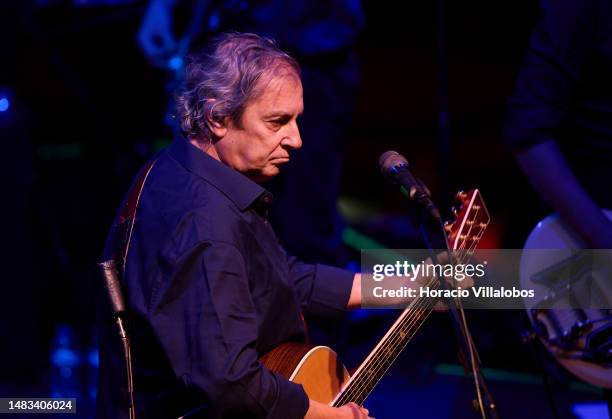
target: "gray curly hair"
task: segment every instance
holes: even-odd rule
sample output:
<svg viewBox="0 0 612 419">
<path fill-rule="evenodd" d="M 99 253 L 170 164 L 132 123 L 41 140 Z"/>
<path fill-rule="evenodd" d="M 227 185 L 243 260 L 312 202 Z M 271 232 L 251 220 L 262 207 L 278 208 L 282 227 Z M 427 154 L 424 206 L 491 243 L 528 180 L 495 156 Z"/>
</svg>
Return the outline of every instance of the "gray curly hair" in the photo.
<svg viewBox="0 0 612 419">
<path fill-rule="evenodd" d="M 247 104 L 258 97 L 263 92 L 263 86 L 258 82 L 266 77 L 271 79 L 281 71 L 291 71 L 300 76 L 300 69 L 296 60 L 278 48 L 274 40 L 254 34 L 233 32 L 223 34 L 214 40 L 210 53 L 204 51 L 191 55 L 186 70 L 186 78 L 184 88 L 176 94 L 177 114 L 182 132 L 187 138 L 212 140 L 212 133 L 209 126 L 209 121 L 223 122 L 228 118 L 239 127 L 243 112 Z"/>
</svg>

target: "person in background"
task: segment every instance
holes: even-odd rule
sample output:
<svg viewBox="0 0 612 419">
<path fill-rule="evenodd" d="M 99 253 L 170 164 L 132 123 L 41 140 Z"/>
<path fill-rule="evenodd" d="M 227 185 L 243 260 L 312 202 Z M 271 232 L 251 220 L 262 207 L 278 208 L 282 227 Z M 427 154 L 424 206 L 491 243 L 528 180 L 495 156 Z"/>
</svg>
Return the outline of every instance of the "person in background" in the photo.
<svg viewBox="0 0 612 419">
<path fill-rule="evenodd" d="M 605 0 L 557 0 L 542 2 L 543 14 L 532 35 L 530 45 L 517 79 L 515 90 L 509 101 L 505 125 L 505 139 L 514 152 L 518 162 L 530 182 L 539 194 L 583 242 L 585 247 L 597 249 L 612 249 L 612 222 L 601 210 L 612 207 L 612 77 L 612 3 Z M 604 389 L 604 396 L 612 413 L 612 392 Z"/>
<path fill-rule="evenodd" d="M 520 166 L 533 186 L 541 196 L 581 238 L 587 247 L 605 249 L 612 248 L 612 222 L 602 213 L 601 208 L 612 208 L 612 80 L 609 76 L 612 71 L 612 5 L 609 1 L 591 0 L 560 0 L 543 4 L 544 14 L 533 33 L 529 49 L 517 79 L 515 91 L 509 100 L 505 128 L 505 138 L 512 149 Z"/>
</svg>

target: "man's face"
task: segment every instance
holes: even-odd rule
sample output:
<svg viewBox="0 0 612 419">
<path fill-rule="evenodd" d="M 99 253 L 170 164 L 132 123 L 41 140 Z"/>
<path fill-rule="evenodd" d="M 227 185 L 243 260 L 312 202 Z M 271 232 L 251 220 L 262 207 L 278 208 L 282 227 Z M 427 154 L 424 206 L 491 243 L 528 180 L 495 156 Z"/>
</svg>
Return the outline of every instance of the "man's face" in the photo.
<svg viewBox="0 0 612 419">
<path fill-rule="evenodd" d="M 302 143 L 297 123 L 297 118 L 303 111 L 303 94 L 301 81 L 298 76 L 292 73 L 286 72 L 273 77 L 265 87 L 263 92 L 259 97 L 247 104 L 242 116 L 240 127 L 228 120 L 216 134 L 219 139 L 214 143 L 212 151 L 220 161 L 245 175 L 256 182 L 261 182 L 271 178 L 280 172 L 280 166 L 288 162 L 291 150 L 300 148 Z"/>
</svg>

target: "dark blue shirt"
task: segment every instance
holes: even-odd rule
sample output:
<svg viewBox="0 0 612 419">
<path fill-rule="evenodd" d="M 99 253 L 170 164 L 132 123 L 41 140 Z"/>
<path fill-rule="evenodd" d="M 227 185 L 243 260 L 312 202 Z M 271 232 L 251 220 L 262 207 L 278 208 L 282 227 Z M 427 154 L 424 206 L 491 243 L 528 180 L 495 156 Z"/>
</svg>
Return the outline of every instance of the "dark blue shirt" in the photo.
<svg viewBox="0 0 612 419">
<path fill-rule="evenodd" d="M 518 76 L 515 91 L 509 101 L 505 132 L 505 138 L 513 149 L 518 150 L 549 140 L 556 140 L 574 172 L 588 191 L 600 205 L 612 205 L 612 198 L 608 185 L 612 180 L 612 83 L 612 2 L 608 0 L 555 0 L 543 2 L 543 15 L 533 33 L 528 51 Z"/>
<path fill-rule="evenodd" d="M 305 264 L 285 254 L 266 217 L 272 197 L 267 191 L 241 174 L 215 160 L 184 140 L 177 138 L 169 148 L 161 153 L 145 184 L 138 209 L 125 270 L 124 287 L 130 312 L 136 397 L 139 418 L 175 417 L 203 405 L 198 417 L 234 417 L 303 418 L 309 405 L 302 387 L 266 369 L 257 359 L 284 341 L 304 341 L 305 333 L 301 312 L 316 315 L 330 315 L 344 311 L 348 301 L 353 279 L 353 273 L 327 266 Z M 116 419 L 124 416 L 124 380 L 120 348 L 108 324 L 101 331 L 101 355 L 98 416 Z"/>
</svg>

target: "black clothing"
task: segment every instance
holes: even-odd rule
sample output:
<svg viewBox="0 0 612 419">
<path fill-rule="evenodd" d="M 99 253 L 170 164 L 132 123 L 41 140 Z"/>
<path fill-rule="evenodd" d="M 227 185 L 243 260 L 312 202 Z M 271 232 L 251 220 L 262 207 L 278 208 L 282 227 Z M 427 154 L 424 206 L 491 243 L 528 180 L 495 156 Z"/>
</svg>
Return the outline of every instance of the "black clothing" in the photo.
<svg viewBox="0 0 612 419">
<path fill-rule="evenodd" d="M 612 3 L 608 0 L 556 0 L 545 3 L 544 14 L 533 33 L 529 49 L 518 77 L 516 89 L 509 102 L 505 133 L 505 137 L 511 147 L 518 150 L 552 139 L 556 140 L 577 177 L 600 206 L 612 206 L 612 196 L 608 188 L 612 178 L 610 168 L 612 164 L 612 64 Z"/>
<path fill-rule="evenodd" d="M 309 404 L 302 387 L 267 370 L 258 360 L 260 356 L 286 341 L 304 341 L 305 332 L 300 310 L 315 315 L 327 315 L 342 312 L 347 304 L 353 280 L 353 273 L 323 265 L 309 265 L 287 256 L 277 240 L 266 216 L 272 197 L 267 191 L 241 174 L 215 160 L 184 140 L 178 139 L 160 155 L 147 180 L 140 201 L 126 266 L 124 285 L 133 322 L 133 356 L 135 371 L 136 404 L 139 418 L 166 417 L 183 414 L 200 405 L 207 404 L 208 408 L 200 412 L 206 417 L 240 417 L 303 418 Z M 124 409 L 118 389 L 122 384 L 121 352 L 111 345 L 110 330 L 103 329 L 101 339 L 99 398 L 98 417 L 120 418 Z"/>
<path fill-rule="evenodd" d="M 519 150 L 550 140 L 556 140 L 573 172 L 595 202 L 602 208 L 612 208 L 612 195 L 609 188 L 612 183 L 612 77 L 612 3 L 608 0 L 556 0 L 544 3 L 544 14 L 533 33 L 529 49 L 517 80 L 516 90 L 509 102 L 505 131 L 505 139 L 513 149 Z M 604 390 L 604 395 L 612 408 L 611 391 Z"/>
</svg>

